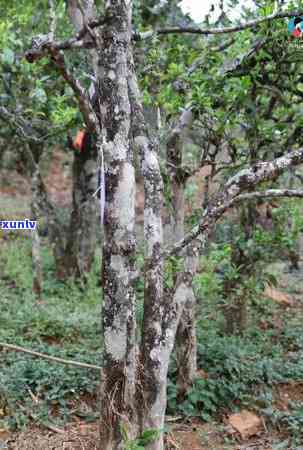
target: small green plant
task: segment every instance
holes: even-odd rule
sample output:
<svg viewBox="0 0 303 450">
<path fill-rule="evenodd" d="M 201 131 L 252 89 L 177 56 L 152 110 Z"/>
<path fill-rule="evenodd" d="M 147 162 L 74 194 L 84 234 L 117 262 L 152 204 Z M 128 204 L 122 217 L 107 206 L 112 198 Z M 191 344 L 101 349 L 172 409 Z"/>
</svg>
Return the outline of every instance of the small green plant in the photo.
<svg viewBox="0 0 303 450">
<path fill-rule="evenodd" d="M 129 438 L 127 429 L 125 427 L 121 427 L 121 432 L 123 437 L 123 441 L 125 450 L 144 450 L 148 444 L 152 443 L 153 441 L 159 437 L 159 435 L 160 431 L 152 429 L 146 430 L 137 438 L 133 440 Z"/>
</svg>

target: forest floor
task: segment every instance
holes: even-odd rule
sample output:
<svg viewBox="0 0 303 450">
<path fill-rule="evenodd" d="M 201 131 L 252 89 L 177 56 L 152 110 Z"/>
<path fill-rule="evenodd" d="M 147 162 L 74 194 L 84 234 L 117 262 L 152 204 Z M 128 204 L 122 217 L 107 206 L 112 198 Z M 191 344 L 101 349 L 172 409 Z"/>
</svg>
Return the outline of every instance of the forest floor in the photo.
<svg viewBox="0 0 303 450">
<path fill-rule="evenodd" d="M 169 387 L 166 444 L 167 450 L 303 450 L 303 244 L 299 271 L 289 272 L 285 261 L 270 268 L 279 280 L 272 300 L 259 300 L 251 314 L 249 329 L 244 336 L 229 337 L 222 335 L 221 323 L 214 304 L 203 305 L 203 313 L 209 319 L 200 321 L 199 346 L 199 365 L 202 384 L 198 383 L 182 410 L 176 406 L 173 368 Z M 0 450 L 92 450 L 98 448 L 97 401 L 98 374 L 57 365 L 0 349 Z M 31 291 L 32 285 L 30 243 L 26 237 L 8 237 L 0 232 L 0 289 L 1 295 L 0 340 L 62 357 L 99 365 L 100 307 L 99 302 L 101 290 L 98 281 L 98 263 L 85 289 L 73 282 L 65 285 L 54 280 L 51 254 L 45 247 L 43 257 L 45 272 L 44 298 L 37 302 Z M 1 171 L 0 176 L 0 218 L 15 219 L 28 217 L 30 209 L 30 193 L 29 180 L 16 173 Z M 71 204 L 71 179 L 63 173 L 65 158 L 56 153 L 46 182 L 53 201 L 62 210 Z M 244 410 L 252 411 L 261 421 L 261 425 L 254 435 L 244 438 L 231 427 L 228 417 Z M 212 394 L 208 399 L 199 390 L 201 384 Z M 208 412 L 207 422 L 201 418 L 201 412 Z M 289 295 L 290 303 L 283 301 L 283 294 Z"/>
</svg>

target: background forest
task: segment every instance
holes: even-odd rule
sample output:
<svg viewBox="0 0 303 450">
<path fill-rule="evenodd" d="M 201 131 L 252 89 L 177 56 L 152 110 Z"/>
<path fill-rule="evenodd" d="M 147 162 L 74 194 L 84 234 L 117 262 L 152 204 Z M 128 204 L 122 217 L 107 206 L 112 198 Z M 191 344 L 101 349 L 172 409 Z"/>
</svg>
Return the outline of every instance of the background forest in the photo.
<svg viewBox="0 0 303 450">
<path fill-rule="evenodd" d="M 0 449 L 33 450 L 61 449 L 168 450 L 303 450 L 303 270 L 302 266 L 303 128 L 303 39 L 300 27 L 303 1 L 260 0 L 248 5 L 237 0 L 219 1 L 219 16 L 214 18 L 212 4 L 203 23 L 197 23 L 180 8 L 179 1 L 73 0 L 0 0 L 0 221 L 37 219 L 37 231 L 0 231 Z M 240 10 L 240 18 L 233 15 L 233 9 Z"/>
</svg>

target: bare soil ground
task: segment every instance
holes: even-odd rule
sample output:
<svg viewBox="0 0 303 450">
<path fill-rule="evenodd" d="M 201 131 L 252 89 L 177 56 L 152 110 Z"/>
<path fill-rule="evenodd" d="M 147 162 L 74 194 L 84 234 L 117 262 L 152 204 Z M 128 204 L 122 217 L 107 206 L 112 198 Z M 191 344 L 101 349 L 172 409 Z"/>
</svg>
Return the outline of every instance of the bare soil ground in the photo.
<svg viewBox="0 0 303 450">
<path fill-rule="evenodd" d="M 221 423 L 215 423 L 207 424 L 197 421 L 193 421 L 188 423 L 180 423 L 170 427 L 165 439 L 166 443 L 166 450 L 273 450 L 273 443 L 275 439 L 279 437 L 283 439 L 282 435 L 278 436 L 265 430 L 261 433 L 248 440 L 242 440 L 236 435 L 232 437 L 227 431 L 228 427 Z M 26 431 L 17 433 L 10 434 L 6 432 L 0 435 L 0 449 L 7 450 L 100 450 L 98 443 L 98 423 L 88 424 L 78 422 L 67 426 L 59 432 L 52 431 L 39 427 L 33 426 Z"/>
</svg>

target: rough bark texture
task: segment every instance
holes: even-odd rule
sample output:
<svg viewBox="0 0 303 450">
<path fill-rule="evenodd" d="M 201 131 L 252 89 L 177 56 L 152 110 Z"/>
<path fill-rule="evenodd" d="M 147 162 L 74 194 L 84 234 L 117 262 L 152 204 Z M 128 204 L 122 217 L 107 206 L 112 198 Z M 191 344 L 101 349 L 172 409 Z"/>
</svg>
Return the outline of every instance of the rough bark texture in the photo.
<svg viewBox="0 0 303 450">
<path fill-rule="evenodd" d="M 123 449 L 121 425 L 127 432 L 132 439 L 137 435 L 135 403 L 136 369 L 137 361 L 135 337 L 136 333 L 135 295 L 133 281 L 136 245 L 134 236 L 135 216 L 135 173 L 132 148 L 130 144 L 130 107 L 127 82 L 127 56 L 129 49 L 131 34 L 130 18 L 131 4 L 121 0 L 106 1 L 106 24 L 103 29 L 100 43 L 98 79 L 101 108 L 101 120 L 103 132 L 102 150 L 104 151 L 106 170 L 106 205 L 104 227 L 105 239 L 103 253 L 103 330 L 104 338 L 103 369 L 101 387 L 101 419 L 100 430 L 102 450 L 114 450 Z"/>
<path fill-rule="evenodd" d="M 173 303 L 180 303 L 184 305 L 177 330 L 176 339 L 177 385 L 178 394 L 177 399 L 180 403 L 184 400 L 187 391 L 192 384 L 196 374 L 197 366 L 196 313 L 196 300 L 192 285 L 192 280 L 197 271 L 199 258 L 197 249 L 194 245 L 187 249 L 185 253 L 184 270 L 177 274 L 175 278 L 174 296 Z M 184 235 L 185 201 L 184 192 L 187 178 L 183 176 L 182 164 L 182 160 L 184 140 L 189 129 L 193 121 L 193 113 L 189 110 L 185 110 L 181 115 L 177 123 L 172 132 L 167 144 L 167 168 L 171 184 L 171 200 L 172 214 L 171 233 L 175 242 L 180 241 Z M 181 285 L 184 299 L 178 298 Z"/>
<path fill-rule="evenodd" d="M 197 368 L 197 349 L 196 326 L 196 298 L 193 289 L 192 282 L 198 268 L 199 258 L 199 247 L 193 244 L 187 249 L 184 265 L 184 271 L 177 276 L 176 285 L 174 296 L 174 303 L 180 303 L 183 308 L 176 334 L 176 342 L 175 346 L 176 350 L 177 376 L 177 391 L 178 389 L 177 400 L 180 403 L 185 400 L 186 395 L 196 376 Z M 183 286 L 184 298 L 178 298 L 179 287 Z"/>
<path fill-rule="evenodd" d="M 170 311 L 168 298 L 163 296 L 163 280 L 164 262 L 160 255 L 163 244 L 163 229 L 161 213 L 162 209 L 162 199 L 163 183 L 160 168 L 158 155 L 149 137 L 142 106 L 138 84 L 133 64 L 132 57 L 130 59 L 128 84 L 132 108 L 132 129 L 135 145 L 139 152 L 141 164 L 141 170 L 144 180 L 145 201 L 144 206 L 144 235 L 146 243 L 145 256 L 145 282 L 144 315 L 141 348 L 141 376 L 139 397 L 143 398 L 139 409 L 141 430 L 152 429 L 163 430 L 166 406 L 167 375 L 169 358 L 173 345 L 175 330 L 169 330 Z M 147 447 L 152 450 L 163 450 L 163 434 L 162 430 L 157 439 Z"/>
</svg>

